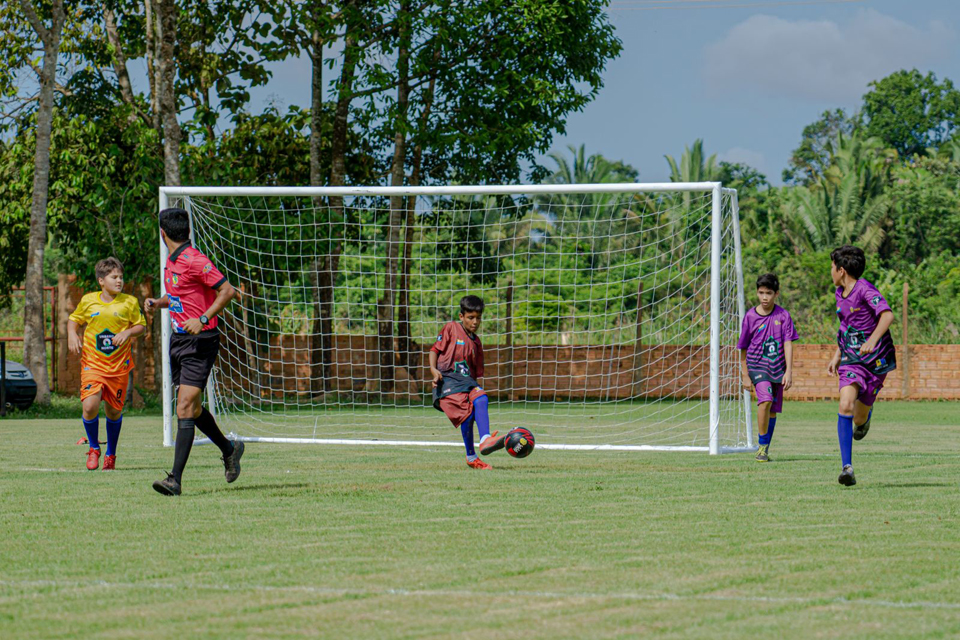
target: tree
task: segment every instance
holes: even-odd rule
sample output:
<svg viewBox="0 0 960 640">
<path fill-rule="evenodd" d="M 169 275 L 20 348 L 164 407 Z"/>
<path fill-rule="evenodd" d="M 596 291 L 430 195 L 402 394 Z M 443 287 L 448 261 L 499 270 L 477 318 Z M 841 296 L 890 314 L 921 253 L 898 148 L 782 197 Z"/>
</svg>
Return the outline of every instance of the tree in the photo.
<svg viewBox="0 0 960 640">
<path fill-rule="evenodd" d="M 829 149 L 832 164 L 811 187 L 797 187 L 791 190 L 784 203 L 788 237 L 797 252 L 830 250 L 844 244 L 855 244 L 867 251 L 876 251 L 883 241 L 885 234 L 884 226 L 890 209 L 890 201 L 885 192 L 890 182 L 895 152 L 887 152 L 880 140 L 855 133 L 847 138 L 841 134 Z"/>
<path fill-rule="evenodd" d="M 49 27 L 38 13 L 31 0 L 20 0 L 21 9 L 38 37 L 43 53 L 43 61 L 40 73 L 40 95 L 36 114 L 37 126 L 29 239 L 25 280 L 24 343 L 24 363 L 32 372 L 37 382 L 37 403 L 49 404 L 50 396 L 43 314 L 43 274 L 44 250 L 47 239 L 47 210 L 50 164 L 51 131 L 54 112 L 54 94 L 60 43 L 66 18 L 63 0 L 53 0 L 49 8 Z"/>
<path fill-rule="evenodd" d="M 897 150 L 898 154 L 905 159 L 915 155 L 924 155 L 929 147 L 940 147 L 957 129 L 960 112 L 960 93 L 948 78 L 938 83 L 936 75 L 931 71 L 925 76 L 914 69 L 909 71 L 901 70 L 869 85 L 873 88 L 865 95 L 863 112 L 867 121 L 865 134 L 882 140 L 884 144 Z"/>
<path fill-rule="evenodd" d="M 832 111 L 824 111 L 820 118 L 803 129 L 800 145 L 794 150 L 782 175 L 783 181 L 788 184 L 811 185 L 826 169 L 830 163 L 829 147 L 840 134 L 850 136 L 861 124 L 860 114 L 848 115 L 844 109 L 839 108 Z"/>
</svg>

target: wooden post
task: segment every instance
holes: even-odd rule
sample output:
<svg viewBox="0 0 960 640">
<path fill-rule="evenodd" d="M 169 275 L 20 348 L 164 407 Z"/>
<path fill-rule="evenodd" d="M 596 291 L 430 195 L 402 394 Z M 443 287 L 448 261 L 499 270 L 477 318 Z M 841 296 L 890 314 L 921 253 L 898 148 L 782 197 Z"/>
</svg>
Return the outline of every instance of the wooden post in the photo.
<svg viewBox="0 0 960 640">
<path fill-rule="evenodd" d="M 902 398 L 907 400 L 910 396 L 910 352 L 908 326 L 908 296 L 909 286 L 906 281 L 903 286 L 902 315 L 902 350 L 903 354 L 902 371 Z"/>
<path fill-rule="evenodd" d="M 634 347 L 633 364 L 633 374 L 632 397 L 635 398 L 641 395 L 643 383 L 642 361 L 642 297 L 644 288 L 642 279 L 641 278 L 638 285 L 637 300 L 636 339 Z"/>
<path fill-rule="evenodd" d="M 502 397 L 505 391 L 508 402 L 513 399 L 513 371 L 514 373 L 513 361 L 514 353 L 512 336 L 513 328 L 513 281 L 511 280 L 507 283 L 506 298 L 505 335 L 506 358 L 503 363 L 504 369 L 504 386 L 499 395 Z"/>
</svg>

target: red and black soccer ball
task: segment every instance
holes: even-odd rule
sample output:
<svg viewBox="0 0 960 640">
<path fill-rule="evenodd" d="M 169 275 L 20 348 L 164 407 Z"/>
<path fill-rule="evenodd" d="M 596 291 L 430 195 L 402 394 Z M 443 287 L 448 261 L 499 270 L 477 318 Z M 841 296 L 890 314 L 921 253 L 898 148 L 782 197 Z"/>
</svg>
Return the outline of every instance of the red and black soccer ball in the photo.
<svg viewBox="0 0 960 640">
<path fill-rule="evenodd" d="M 519 427 L 510 431 L 505 438 L 504 445 L 507 452 L 512 456 L 516 458 L 523 458 L 528 456 L 533 450 L 535 446 L 535 440 L 533 434 L 527 428 Z"/>
</svg>

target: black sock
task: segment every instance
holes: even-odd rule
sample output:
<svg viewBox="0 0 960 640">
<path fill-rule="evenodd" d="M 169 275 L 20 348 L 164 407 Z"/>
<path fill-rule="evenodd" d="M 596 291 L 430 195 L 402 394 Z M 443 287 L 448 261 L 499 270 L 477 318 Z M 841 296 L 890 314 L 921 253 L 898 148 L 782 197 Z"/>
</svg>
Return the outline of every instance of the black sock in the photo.
<svg viewBox="0 0 960 640">
<path fill-rule="evenodd" d="M 188 418 L 179 418 L 175 447 L 175 455 L 172 473 L 178 483 L 181 483 L 182 474 L 190 454 L 192 448 L 195 435 L 195 420 Z"/>
<path fill-rule="evenodd" d="M 196 427 L 205 435 L 218 447 L 226 458 L 233 453 L 234 447 L 232 443 L 228 440 L 220 430 L 212 414 L 204 407 L 199 416 L 195 419 Z"/>
</svg>

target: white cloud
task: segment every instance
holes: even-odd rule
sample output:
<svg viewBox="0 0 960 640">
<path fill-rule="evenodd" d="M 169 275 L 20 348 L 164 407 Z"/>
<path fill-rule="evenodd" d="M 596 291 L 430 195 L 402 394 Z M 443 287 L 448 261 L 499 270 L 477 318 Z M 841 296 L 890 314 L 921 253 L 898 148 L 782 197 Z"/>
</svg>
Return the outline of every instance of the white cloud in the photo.
<svg viewBox="0 0 960 640">
<path fill-rule="evenodd" d="M 857 104 L 871 82 L 902 68 L 924 67 L 954 54 L 957 39 L 954 31 L 942 22 L 932 22 L 924 28 L 919 28 L 873 10 L 865 10 L 857 13 L 851 22 L 845 25 L 830 21 L 789 20 L 767 15 L 756 15 L 735 26 L 718 42 L 706 46 L 704 71 L 709 89 L 727 91 L 751 87 L 770 95 L 850 105 Z"/>
</svg>

